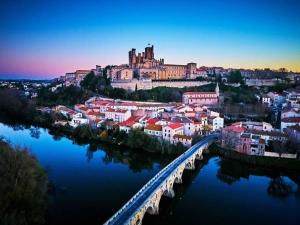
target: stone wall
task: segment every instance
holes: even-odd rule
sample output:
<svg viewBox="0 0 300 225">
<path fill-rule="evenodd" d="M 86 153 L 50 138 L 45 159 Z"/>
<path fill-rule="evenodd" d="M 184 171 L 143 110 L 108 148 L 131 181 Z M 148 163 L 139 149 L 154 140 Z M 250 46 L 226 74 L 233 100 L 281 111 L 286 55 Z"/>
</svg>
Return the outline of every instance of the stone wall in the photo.
<svg viewBox="0 0 300 225">
<path fill-rule="evenodd" d="M 135 89 L 140 90 L 147 90 L 158 87 L 175 87 L 180 88 L 187 87 L 200 86 L 205 85 L 210 83 L 211 82 L 201 81 L 153 81 L 149 79 L 140 80 L 134 79 L 133 79 L 129 81 L 119 80 L 112 82 L 111 85 L 114 88 L 122 88 L 128 90 L 134 91 Z"/>
<path fill-rule="evenodd" d="M 203 81 L 156 81 L 152 82 L 152 88 L 159 87 L 175 87 L 179 88 L 188 87 L 200 86 L 205 85 L 210 83 L 211 82 Z"/>
</svg>

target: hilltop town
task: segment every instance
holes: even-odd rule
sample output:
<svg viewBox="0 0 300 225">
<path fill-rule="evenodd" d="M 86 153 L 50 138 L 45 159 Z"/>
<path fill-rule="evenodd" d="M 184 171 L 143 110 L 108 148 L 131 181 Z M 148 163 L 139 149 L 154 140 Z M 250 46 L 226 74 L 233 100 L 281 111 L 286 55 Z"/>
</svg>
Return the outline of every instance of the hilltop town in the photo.
<svg viewBox="0 0 300 225">
<path fill-rule="evenodd" d="M 90 70 L 78 70 L 72 73 L 68 73 L 50 83 L 34 84 L 35 89 L 28 89 L 28 83 L 17 84 L 6 81 L 1 83 L 2 87 L 20 87 L 30 99 L 36 99 L 39 105 L 38 110 L 43 113 L 53 113 L 63 115 L 53 120 L 53 126 L 67 126 L 73 129 L 89 126 L 91 130 L 96 131 L 96 136 L 105 141 L 114 139 L 121 133 L 125 137 L 134 132 L 141 132 L 160 143 L 166 143 L 187 148 L 193 145 L 196 140 L 208 134 L 218 132 L 221 137 L 220 146 L 248 155 L 276 157 L 296 158 L 300 141 L 300 91 L 299 87 L 300 75 L 283 69 L 276 71 L 268 69 L 260 70 L 232 69 L 226 69 L 218 67 L 197 67 L 197 63 L 190 63 L 183 65 L 165 64 L 164 59 L 154 59 L 154 46 L 147 46 L 143 53 L 136 53 L 136 49 L 131 49 L 128 54 L 128 64 L 95 68 Z M 33 94 L 26 93 L 31 90 Z M 120 140 L 119 144 L 126 141 Z M 56 99 L 51 102 L 49 99 Z"/>
</svg>

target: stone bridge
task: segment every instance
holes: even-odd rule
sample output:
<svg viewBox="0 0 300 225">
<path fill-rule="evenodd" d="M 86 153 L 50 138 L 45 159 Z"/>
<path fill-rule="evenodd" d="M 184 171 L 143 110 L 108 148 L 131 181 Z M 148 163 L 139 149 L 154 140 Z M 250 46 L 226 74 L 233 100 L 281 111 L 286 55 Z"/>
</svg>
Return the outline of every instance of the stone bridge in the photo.
<svg viewBox="0 0 300 225">
<path fill-rule="evenodd" d="M 198 143 L 194 145 L 164 168 L 157 174 L 145 185 L 117 212 L 104 224 L 107 225 L 141 225 L 144 216 L 146 212 L 153 215 L 159 213 L 159 206 L 160 200 L 163 195 L 173 198 L 175 195 L 173 188 L 174 183 L 182 183 L 182 176 L 184 169 L 195 169 L 195 159 L 202 159 L 202 154 L 204 150 L 208 148 L 210 144 L 211 144 L 218 139 L 218 134 L 212 134 L 207 136 Z"/>
</svg>

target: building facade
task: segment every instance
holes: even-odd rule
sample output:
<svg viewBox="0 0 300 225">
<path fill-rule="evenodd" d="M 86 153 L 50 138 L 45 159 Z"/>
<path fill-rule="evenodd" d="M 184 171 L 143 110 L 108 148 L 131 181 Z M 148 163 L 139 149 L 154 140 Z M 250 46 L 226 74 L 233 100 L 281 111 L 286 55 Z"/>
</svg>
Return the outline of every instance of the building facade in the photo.
<svg viewBox="0 0 300 225">
<path fill-rule="evenodd" d="M 219 87 L 217 83 L 216 87 L 215 92 L 185 92 L 182 97 L 182 100 L 183 104 L 187 104 L 188 105 L 192 104 L 209 105 L 216 105 L 219 101 Z"/>
</svg>

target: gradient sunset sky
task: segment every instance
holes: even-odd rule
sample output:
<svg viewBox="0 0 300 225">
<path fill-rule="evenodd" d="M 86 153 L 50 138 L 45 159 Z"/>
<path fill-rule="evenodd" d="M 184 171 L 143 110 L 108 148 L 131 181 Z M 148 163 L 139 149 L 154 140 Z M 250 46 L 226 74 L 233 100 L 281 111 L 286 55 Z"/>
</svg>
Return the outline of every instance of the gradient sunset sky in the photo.
<svg viewBox="0 0 300 225">
<path fill-rule="evenodd" d="M 283 67 L 300 72 L 300 0 L 243 0 L 238 1 L 196 0 L 169 1 L 161 0 L 106 0 L 83 1 L 49 0 L 0 0 L 0 77 L 7 78 L 47 78 L 59 76 L 77 69 L 89 69 L 94 68 L 96 64 L 101 65 L 128 63 L 128 50 L 135 48 L 140 52 L 149 43 L 155 45 L 155 58 L 165 58 L 165 63 L 173 63 L 184 64 L 194 61 L 200 66 L 218 66 L 238 68 L 263 68 L 267 67 L 276 69 Z"/>
</svg>

